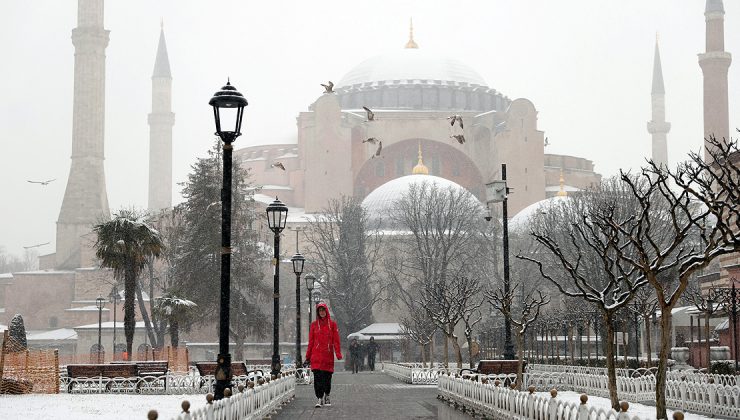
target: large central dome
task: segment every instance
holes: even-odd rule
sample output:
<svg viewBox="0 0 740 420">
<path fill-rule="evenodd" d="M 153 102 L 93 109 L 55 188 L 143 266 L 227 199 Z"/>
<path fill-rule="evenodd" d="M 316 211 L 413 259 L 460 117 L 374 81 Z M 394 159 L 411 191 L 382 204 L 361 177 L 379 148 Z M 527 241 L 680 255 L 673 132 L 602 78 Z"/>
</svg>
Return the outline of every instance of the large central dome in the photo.
<svg viewBox="0 0 740 420">
<path fill-rule="evenodd" d="M 412 83 L 416 81 L 435 81 L 465 83 L 469 85 L 487 86 L 486 82 L 475 70 L 458 60 L 436 54 L 423 49 L 411 48 L 405 48 L 368 59 L 358 65 L 346 74 L 337 85 L 337 87 L 348 87 L 356 84 L 391 82 L 398 80 L 402 83 Z"/>
</svg>

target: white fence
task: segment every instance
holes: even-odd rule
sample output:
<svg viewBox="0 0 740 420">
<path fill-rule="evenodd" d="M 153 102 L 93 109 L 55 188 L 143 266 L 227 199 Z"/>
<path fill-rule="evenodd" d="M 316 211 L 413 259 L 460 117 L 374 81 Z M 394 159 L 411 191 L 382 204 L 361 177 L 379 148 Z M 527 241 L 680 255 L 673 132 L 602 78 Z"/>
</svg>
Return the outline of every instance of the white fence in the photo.
<svg viewBox="0 0 740 420">
<path fill-rule="evenodd" d="M 295 393 L 296 381 L 295 375 L 288 373 L 272 381 L 259 380 L 257 385 L 247 387 L 233 396 L 216 401 L 209 401 L 205 407 L 189 412 L 189 404 L 183 403 L 184 413 L 174 418 L 173 420 L 238 420 L 261 419 L 275 412 L 294 397 Z"/>
</svg>

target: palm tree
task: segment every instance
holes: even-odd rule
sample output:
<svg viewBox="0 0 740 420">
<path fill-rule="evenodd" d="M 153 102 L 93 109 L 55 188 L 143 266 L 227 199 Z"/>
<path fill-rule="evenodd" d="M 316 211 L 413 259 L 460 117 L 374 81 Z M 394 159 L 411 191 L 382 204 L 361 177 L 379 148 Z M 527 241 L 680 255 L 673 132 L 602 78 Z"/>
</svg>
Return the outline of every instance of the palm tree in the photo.
<svg viewBox="0 0 740 420">
<path fill-rule="evenodd" d="M 164 244 L 158 231 L 146 223 L 145 215 L 132 209 L 123 209 L 113 215 L 112 220 L 102 222 L 94 226 L 93 230 L 97 235 L 97 240 L 95 246 L 96 256 L 100 261 L 101 267 L 113 269 L 115 278 L 124 282 L 124 327 L 127 349 L 127 354 L 131 355 L 135 328 L 135 314 L 136 282 L 140 273 L 146 265 L 149 258 L 158 258 L 164 250 Z"/>
<path fill-rule="evenodd" d="M 187 322 L 189 315 L 190 309 L 197 306 L 194 302 L 187 299 L 180 298 L 168 292 L 162 296 L 155 299 L 154 311 L 168 321 L 169 325 L 169 330 L 172 347 L 177 348 L 179 343 L 179 330 L 181 322 Z"/>
</svg>

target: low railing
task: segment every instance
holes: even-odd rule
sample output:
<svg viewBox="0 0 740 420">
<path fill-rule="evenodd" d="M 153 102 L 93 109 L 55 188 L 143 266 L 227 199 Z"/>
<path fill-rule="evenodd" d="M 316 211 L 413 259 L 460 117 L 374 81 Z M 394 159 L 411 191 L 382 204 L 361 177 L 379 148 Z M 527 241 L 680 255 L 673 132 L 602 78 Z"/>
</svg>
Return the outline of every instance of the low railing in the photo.
<svg viewBox="0 0 740 420">
<path fill-rule="evenodd" d="M 684 381 L 696 383 L 710 383 L 733 386 L 738 385 L 738 379 L 740 376 L 727 374 L 712 374 L 694 370 L 683 370 L 681 371 L 671 371 L 667 372 L 667 378 L 670 380 Z"/>
</svg>

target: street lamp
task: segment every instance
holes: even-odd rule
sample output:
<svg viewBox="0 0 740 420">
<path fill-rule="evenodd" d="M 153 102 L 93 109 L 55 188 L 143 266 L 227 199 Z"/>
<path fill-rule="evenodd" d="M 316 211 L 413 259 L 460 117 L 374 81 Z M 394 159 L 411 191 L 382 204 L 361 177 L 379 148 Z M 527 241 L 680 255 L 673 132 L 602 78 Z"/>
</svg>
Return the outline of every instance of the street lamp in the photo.
<svg viewBox="0 0 740 420">
<path fill-rule="evenodd" d="M 510 291 L 509 270 L 509 255 L 508 232 L 508 218 L 507 199 L 510 189 L 507 185 L 506 164 L 501 164 L 501 171 L 502 179 L 486 184 L 487 204 L 502 202 L 502 223 L 503 245 L 503 267 L 504 293 L 507 297 Z M 511 323 L 509 317 L 504 317 L 505 329 L 504 351 L 503 353 L 504 359 L 511 360 L 515 358 L 511 334 Z"/>
<path fill-rule="evenodd" d="M 116 353 L 116 323 L 117 319 L 116 309 L 117 301 L 119 298 L 118 284 L 116 282 L 113 287 L 109 296 L 109 301 L 114 304 L 113 313 L 113 345 L 112 349 L 113 353 L 113 358 L 115 361 Z"/>
<path fill-rule="evenodd" d="M 102 346 L 101 342 L 102 332 L 102 310 L 104 306 L 105 299 L 100 295 L 96 300 L 96 306 L 99 311 L 99 323 L 98 334 L 97 357 L 97 363 L 100 364 L 101 362 L 101 350 Z"/>
<path fill-rule="evenodd" d="M 306 286 L 309 296 L 308 295 L 309 307 L 309 329 L 312 322 L 312 308 L 313 304 L 312 297 L 312 293 L 315 287 L 315 281 L 316 279 L 314 275 L 308 274 L 305 278 Z"/>
<path fill-rule="evenodd" d="M 288 210 L 287 206 L 280 201 L 276 197 L 275 201 L 268 205 L 266 209 L 269 229 L 274 233 L 274 253 L 272 263 L 274 267 L 273 320 L 273 345 L 272 366 L 271 374 L 277 376 L 281 371 L 281 366 L 279 350 L 279 252 L 280 234 L 285 227 Z"/>
<path fill-rule="evenodd" d="M 296 276 L 296 350 L 296 368 L 298 368 L 302 365 L 301 358 L 301 313 L 300 308 L 301 304 L 300 293 L 300 277 L 303 271 L 305 260 L 304 256 L 301 253 L 297 252 L 291 259 L 293 270 Z"/>
<path fill-rule="evenodd" d="M 710 291 L 714 293 L 714 302 L 721 303 L 728 315 L 732 325 L 733 353 L 733 357 L 735 360 L 735 372 L 738 372 L 738 347 L 739 343 L 738 336 L 738 304 L 740 300 L 740 294 L 737 290 L 735 285 L 736 279 L 731 277 L 732 284 L 730 288 L 714 288 Z"/>
<path fill-rule="evenodd" d="M 244 107 L 249 104 L 242 94 L 227 81 L 227 84 L 214 94 L 208 103 L 213 107 L 216 129 L 216 133 L 223 143 L 223 182 L 221 192 L 222 209 L 221 216 L 221 268 L 220 291 L 219 344 L 218 366 L 215 373 L 216 383 L 214 389 L 214 398 L 218 400 L 224 398 L 224 390 L 232 387 L 231 356 L 229 352 L 230 280 L 231 232 L 232 163 L 232 144 L 240 135 Z M 229 127 L 232 123 L 234 127 L 233 131 L 226 131 L 221 127 Z"/>
</svg>

